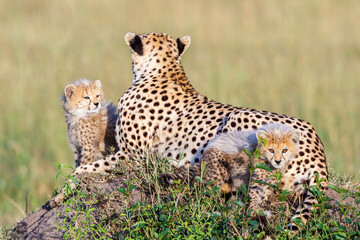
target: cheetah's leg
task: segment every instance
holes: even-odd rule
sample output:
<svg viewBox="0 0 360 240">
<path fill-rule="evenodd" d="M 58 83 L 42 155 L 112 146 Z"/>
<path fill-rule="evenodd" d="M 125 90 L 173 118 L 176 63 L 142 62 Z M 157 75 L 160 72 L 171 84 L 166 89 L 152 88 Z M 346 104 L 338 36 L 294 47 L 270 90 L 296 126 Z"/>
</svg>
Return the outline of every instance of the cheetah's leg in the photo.
<svg viewBox="0 0 360 240">
<path fill-rule="evenodd" d="M 123 160 L 129 157 L 128 155 L 120 151 L 115 154 L 105 158 L 106 159 L 101 159 L 91 163 L 79 166 L 80 167 L 76 168 L 72 175 L 73 177 L 77 178 L 80 174 L 89 173 L 104 173 L 114 168 L 116 164 L 118 164 L 120 160 Z M 50 202 L 50 207 L 53 208 L 59 205 L 65 200 L 66 196 L 65 191 L 66 187 L 63 187 L 63 188 L 59 194 L 51 199 Z M 71 189 L 75 189 L 76 185 L 70 178 L 68 184 Z"/>
<path fill-rule="evenodd" d="M 248 210 L 252 210 L 251 216 L 254 216 L 256 212 L 261 210 L 261 206 L 260 204 L 262 201 L 262 195 L 264 191 L 263 187 L 265 187 L 261 184 L 257 183 L 250 183 L 249 195 L 250 199 Z"/>
<path fill-rule="evenodd" d="M 253 182 L 248 183 L 250 184 L 249 197 L 250 197 L 249 210 L 252 210 L 251 216 L 254 217 L 262 210 L 264 210 L 264 212 L 268 218 L 272 218 L 272 214 L 270 211 L 266 211 L 269 209 L 264 209 L 264 207 L 263 203 L 264 203 L 269 200 L 269 199 L 273 193 L 273 189 L 268 185 L 266 184 L 274 184 L 276 180 L 272 178 L 274 177 L 270 177 L 271 173 L 266 170 L 260 169 L 256 169 L 253 173 L 253 179 L 251 180 L 257 180 L 265 183 Z"/>
<path fill-rule="evenodd" d="M 85 151 L 84 150 L 80 151 L 81 152 L 77 154 L 76 167 L 77 169 L 80 166 L 89 164 L 95 160 L 96 155 L 96 151 L 92 149 Z"/>
<path fill-rule="evenodd" d="M 250 161 L 248 156 L 243 152 L 236 156 L 235 155 L 230 163 L 229 161 L 229 171 L 230 177 L 229 175 L 229 180 L 231 183 L 231 191 L 232 193 L 236 193 L 242 186 L 245 187 L 248 183 L 249 185 L 249 178 L 250 176 L 249 171 L 249 167 Z"/>
<path fill-rule="evenodd" d="M 226 186 L 223 185 L 229 180 L 229 172 L 227 167 L 229 159 L 227 157 L 224 153 L 216 149 L 209 149 L 209 150 L 205 152 L 202 158 L 202 161 L 206 163 L 205 175 L 204 178 L 205 182 L 215 181 L 216 186 L 221 187 L 223 191 L 228 191 Z M 223 192 L 226 193 L 228 192 Z"/>
<path fill-rule="evenodd" d="M 298 206 L 294 215 L 291 220 L 299 219 L 305 224 L 307 223 L 310 218 L 312 214 L 311 212 L 315 209 L 315 205 L 319 203 L 318 202 L 314 195 L 308 191 L 304 189 L 302 196 L 303 199 L 301 199 L 299 206 Z M 315 176 L 312 174 L 309 180 L 309 187 L 315 186 L 317 185 Z M 324 192 L 327 188 L 327 183 L 328 185 L 327 178 L 326 180 L 320 183 L 320 190 Z M 295 224 L 291 224 L 293 230 L 298 230 L 298 226 Z"/>
</svg>

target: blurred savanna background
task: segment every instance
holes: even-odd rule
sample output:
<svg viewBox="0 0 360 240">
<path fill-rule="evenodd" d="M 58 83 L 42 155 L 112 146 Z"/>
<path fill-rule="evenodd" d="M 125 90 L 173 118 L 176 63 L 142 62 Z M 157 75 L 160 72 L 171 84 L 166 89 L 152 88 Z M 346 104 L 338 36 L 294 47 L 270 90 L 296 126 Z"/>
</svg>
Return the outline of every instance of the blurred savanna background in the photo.
<svg viewBox="0 0 360 240">
<path fill-rule="evenodd" d="M 360 2 L 356 0 L 342 1 L 312 1 L 240 1 L 236 0 L 222 1 L 211 0 L 197 1 L 102 1 L 44 0 L 12 1 L 0 0 L 0 215 L 0 225 L 10 227 L 23 218 L 27 212 L 36 210 L 49 199 L 53 190 L 63 185 L 63 179 L 56 180 L 57 169 L 55 163 L 74 166 L 74 160 L 66 138 L 66 127 L 60 100 L 65 85 L 80 78 L 102 81 L 106 97 L 115 102 L 132 83 L 130 51 L 123 39 L 126 33 L 166 32 L 175 37 L 190 35 L 192 43 L 182 60 L 187 76 L 198 91 L 220 102 L 276 112 L 298 117 L 311 122 L 324 142 L 329 166 L 337 173 L 358 178 L 360 169 L 360 26 Z"/>
</svg>

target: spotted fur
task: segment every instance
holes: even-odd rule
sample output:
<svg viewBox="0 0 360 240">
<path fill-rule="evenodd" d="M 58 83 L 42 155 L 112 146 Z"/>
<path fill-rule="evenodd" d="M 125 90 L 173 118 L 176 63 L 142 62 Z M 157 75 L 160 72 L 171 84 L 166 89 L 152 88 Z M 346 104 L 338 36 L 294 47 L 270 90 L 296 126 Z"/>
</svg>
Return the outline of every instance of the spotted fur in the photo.
<svg viewBox="0 0 360 240">
<path fill-rule="evenodd" d="M 62 99 L 63 103 L 63 108 L 65 115 L 67 126 L 67 135 L 69 144 L 73 151 L 75 156 L 75 163 L 76 167 L 88 164 L 111 153 L 111 151 L 118 151 L 115 135 L 115 127 L 117 116 L 115 113 L 115 108 L 111 102 L 107 102 L 104 98 L 104 93 L 99 79 L 94 82 L 85 79 L 81 79 L 73 83 L 67 85 L 64 90 L 64 94 Z"/>
<path fill-rule="evenodd" d="M 327 180 L 328 173 L 323 144 L 311 124 L 300 119 L 280 114 L 248 108 L 240 108 L 216 102 L 197 92 L 190 83 L 180 62 L 182 56 L 190 44 L 190 38 L 186 36 L 175 40 L 167 34 L 159 33 L 152 33 L 140 35 L 129 33 L 125 35 L 125 41 L 132 51 L 132 66 L 134 75 L 133 84 L 123 95 L 119 100 L 118 109 L 119 117 L 116 126 L 116 135 L 120 150 L 115 154 L 107 158 L 97 161 L 97 165 L 87 165 L 81 166 L 75 170 L 74 175 L 86 172 L 103 172 L 109 169 L 121 159 L 131 156 L 133 152 L 141 153 L 150 148 L 154 149 L 161 155 L 170 159 L 174 165 L 182 166 L 199 162 L 209 141 L 219 133 L 226 132 L 259 129 L 263 124 L 276 123 L 282 123 L 300 131 L 303 139 L 299 142 L 299 155 L 290 162 L 284 175 L 288 181 L 284 183 L 285 187 L 297 191 L 306 192 L 302 183 L 307 182 L 311 185 L 315 185 L 315 173 Z M 294 217 L 302 217 L 303 221 L 307 221 L 308 216 L 299 214 L 311 209 L 317 200 L 308 192 L 305 199 Z M 326 188 L 327 181 L 323 181 L 321 187 Z"/>
</svg>

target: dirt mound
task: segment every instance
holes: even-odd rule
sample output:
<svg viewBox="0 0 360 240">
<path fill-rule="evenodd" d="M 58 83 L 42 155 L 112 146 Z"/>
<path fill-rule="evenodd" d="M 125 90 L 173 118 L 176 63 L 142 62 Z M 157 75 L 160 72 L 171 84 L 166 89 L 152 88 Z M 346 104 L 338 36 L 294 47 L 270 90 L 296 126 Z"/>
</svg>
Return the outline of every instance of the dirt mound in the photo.
<svg viewBox="0 0 360 240">
<path fill-rule="evenodd" d="M 58 228 L 58 223 L 63 222 L 67 223 L 70 219 L 66 219 L 64 212 L 68 206 L 63 205 L 53 209 L 49 208 L 49 201 L 37 211 L 28 215 L 14 228 L 9 237 L 11 239 L 63 239 L 64 231 Z M 116 209 L 121 209 L 124 205 L 126 200 L 122 194 L 115 189 L 126 187 L 126 176 L 122 175 L 116 176 L 111 175 L 106 177 L 102 176 L 102 177 L 97 176 L 95 181 L 92 177 L 86 177 L 85 181 L 89 183 L 81 189 L 87 193 L 91 193 L 92 197 L 98 198 L 97 204 L 94 206 L 97 208 L 102 208 L 106 200 L 106 210 L 112 214 L 116 214 Z M 340 221 L 343 221 L 340 209 L 336 202 L 341 202 L 341 196 L 336 191 L 329 189 L 325 194 L 332 199 L 326 202 L 332 206 L 328 211 L 328 215 Z M 151 201 L 150 196 L 139 188 L 137 188 L 131 193 L 127 204 L 131 205 L 137 202 L 143 201 L 141 202 Z M 353 197 L 348 197 L 341 203 L 346 204 L 355 205 L 355 201 Z M 100 202 L 99 199 L 103 199 Z"/>
<path fill-rule="evenodd" d="M 60 223 L 66 221 L 65 212 L 68 207 L 64 205 L 51 209 L 48 201 L 37 211 L 26 216 L 11 232 L 9 239 L 41 239 L 45 240 L 50 239 L 63 239 L 64 231 L 60 228 L 58 229 Z M 117 189 L 126 187 L 125 181 L 127 176 L 121 175 L 122 176 L 92 177 L 86 177 L 85 182 L 92 182 L 91 186 L 87 185 L 82 188 L 82 191 L 86 193 L 91 193 L 92 197 L 96 197 L 104 199 L 104 193 L 106 193 L 107 208 L 111 213 L 111 209 L 121 208 L 124 204 L 124 198 Z M 130 205 L 140 201 L 147 201 L 148 199 L 147 195 L 136 188 L 132 192 L 128 200 Z M 103 204 L 99 203 L 94 207 L 101 208 Z"/>
</svg>

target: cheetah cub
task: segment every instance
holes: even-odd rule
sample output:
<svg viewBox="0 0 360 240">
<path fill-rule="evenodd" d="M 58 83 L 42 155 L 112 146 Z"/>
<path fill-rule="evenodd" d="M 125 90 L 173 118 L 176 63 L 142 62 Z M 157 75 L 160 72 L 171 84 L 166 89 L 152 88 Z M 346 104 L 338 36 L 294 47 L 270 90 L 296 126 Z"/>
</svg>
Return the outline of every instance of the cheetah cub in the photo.
<svg viewBox="0 0 360 240">
<path fill-rule="evenodd" d="M 250 186 L 249 197 L 251 198 L 249 208 L 254 210 L 253 213 L 264 209 L 268 209 L 269 204 L 268 201 L 273 201 L 274 190 L 267 184 L 275 184 L 274 172 L 285 172 L 287 163 L 297 156 L 299 141 L 301 137 L 301 132 L 283 124 L 269 124 L 258 130 L 244 131 L 238 131 L 220 134 L 217 138 L 210 142 L 204 153 L 202 160 L 206 162 L 205 181 L 217 180 L 215 182 L 221 189 L 223 193 L 236 192 L 242 186 L 249 183 L 249 165 L 256 166 L 261 163 L 267 165 L 273 172 L 260 168 L 255 168 L 251 179 L 263 182 L 266 184 L 251 181 Z M 260 157 L 252 160 L 243 150 L 253 151 L 255 148 L 259 148 Z M 268 217 L 271 217 L 271 213 L 267 211 Z"/>
<path fill-rule="evenodd" d="M 81 79 L 73 83 L 67 85 L 64 90 L 64 94 L 62 99 L 63 103 L 63 108 L 65 115 L 67 126 L 67 136 L 69 144 L 73 151 L 75 156 L 75 161 L 76 167 L 93 162 L 97 158 L 99 158 L 118 150 L 115 135 L 115 129 L 117 117 L 115 106 L 110 102 L 104 101 L 104 94 L 100 80 L 92 82 L 86 79 Z"/>
<path fill-rule="evenodd" d="M 300 137 L 301 139 L 301 132 L 285 125 L 275 125 L 267 129 L 257 131 L 256 134 L 259 145 L 260 157 L 254 159 L 253 166 L 263 163 L 271 169 L 271 172 L 261 168 L 255 168 L 252 176 L 252 180 L 257 180 L 258 182 L 251 181 L 249 192 L 250 201 L 249 208 L 253 210 L 251 214 L 254 216 L 258 211 L 265 210 L 266 217 L 271 220 L 274 216 L 273 211 L 271 211 L 281 204 L 276 198 L 274 190 L 271 186 L 276 184 L 275 172 L 285 173 L 289 162 L 296 157 L 298 152 Z M 286 179 L 280 179 L 280 186 L 281 187 Z M 261 139 L 265 140 L 264 143 Z"/>
</svg>

